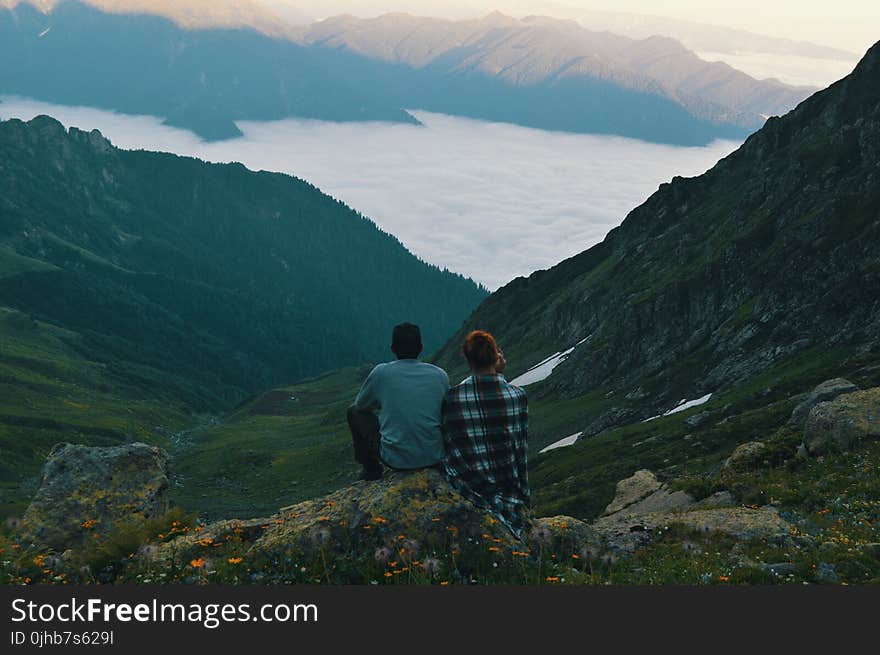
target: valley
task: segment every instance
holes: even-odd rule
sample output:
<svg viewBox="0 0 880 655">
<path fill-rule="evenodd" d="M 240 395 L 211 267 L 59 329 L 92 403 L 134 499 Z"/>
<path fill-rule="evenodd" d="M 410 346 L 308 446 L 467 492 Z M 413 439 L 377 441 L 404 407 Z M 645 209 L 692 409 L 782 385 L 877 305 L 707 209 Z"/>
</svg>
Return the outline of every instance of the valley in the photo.
<svg viewBox="0 0 880 655">
<path fill-rule="evenodd" d="M 631 208 L 643 202 L 659 185 L 675 175 L 699 175 L 739 145 L 735 141 L 718 141 L 704 147 L 669 146 L 616 137 L 559 133 L 415 111 L 422 125 L 412 126 L 373 123 L 353 124 L 294 120 L 240 123 L 244 136 L 218 142 L 204 142 L 190 132 L 165 126 L 156 117 L 123 115 L 84 107 L 69 107 L 20 98 L 0 97 L 0 118 L 29 120 L 41 114 L 52 116 L 65 125 L 85 130 L 98 129 L 117 147 L 134 150 L 161 150 L 217 163 L 240 162 L 252 170 L 276 171 L 300 177 L 369 217 L 381 229 L 397 237 L 409 251 L 430 264 L 461 273 L 494 290 L 516 278 L 550 266 L 602 240 Z M 472 225 L 484 225 L 493 235 L 491 240 L 474 238 Z"/>
</svg>

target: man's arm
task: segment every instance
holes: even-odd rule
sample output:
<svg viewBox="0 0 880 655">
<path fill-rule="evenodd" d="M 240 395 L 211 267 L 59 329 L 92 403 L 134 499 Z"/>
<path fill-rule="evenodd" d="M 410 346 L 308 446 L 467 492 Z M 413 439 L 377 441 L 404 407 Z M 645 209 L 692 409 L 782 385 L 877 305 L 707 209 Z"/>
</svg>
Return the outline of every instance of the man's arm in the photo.
<svg viewBox="0 0 880 655">
<path fill-rule="evenodd" d="M 380 403 L 377 392 L 378 390 L 379 366 L 376 366 L 367 377 L 362 386 L 355 400 L 354 404 L 357 409 L 363 411 L 377 411 L 380 407 Z"/>
</svg>

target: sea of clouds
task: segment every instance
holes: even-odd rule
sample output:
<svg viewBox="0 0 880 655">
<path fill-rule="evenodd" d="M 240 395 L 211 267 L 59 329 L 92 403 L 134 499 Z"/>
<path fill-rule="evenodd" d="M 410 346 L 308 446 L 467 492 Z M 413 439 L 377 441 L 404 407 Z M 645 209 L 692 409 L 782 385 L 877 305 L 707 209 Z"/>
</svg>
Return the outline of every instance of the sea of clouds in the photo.
<svg viewBox="0 0 880 655">
<path fill-rule="evenodd" d="M 423 126 L 382 123 L 336 123 L 300 120 L 238 123 L 245 136 L 220 142 L 204 142 L 188 131 L 165 126 L 157 117 L 124 115 L 90 108 L 61 106 L 5 96 L 0 99 L 0 117 L 28 120 L 39 114 L 51 115 L 67 126 L 101 130 L 117 147 L 167 151 L 217 162 L 240 161 L 251 169 L 285 172 L 303 178 L 367 216 L 424 260 L 471 277 L 493 290 L 515 278 L 551 266 L 597 243 L 633 209 L 673 175 L 693 176 L 706 171 L 740 144 L 721 140 L 704 147 L 675 147 L 616 137 L 560 133 L 415 111 Z"/>
</svg>

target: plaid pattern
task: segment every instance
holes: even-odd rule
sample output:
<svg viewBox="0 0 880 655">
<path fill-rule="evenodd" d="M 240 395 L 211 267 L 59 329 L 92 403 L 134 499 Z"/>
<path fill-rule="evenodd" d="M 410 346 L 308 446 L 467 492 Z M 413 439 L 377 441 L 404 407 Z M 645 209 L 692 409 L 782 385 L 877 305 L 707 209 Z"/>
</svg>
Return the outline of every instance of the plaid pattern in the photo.
<svg viewBox="0 0 880 655">
<path fill-rule="evenodd" d="M 443 464 L 447 475 L 454 487 L 467 498 L 478 505 L 492 510 L 517 537 L 521 537 L 527 521 L 530 492 L 527 470 L 528 409 L 526 391 L 508 383 L 502 375 L 471 376 L 448 391 L 444 400 L 442 426 L 446 453 Z"/>
</svg>

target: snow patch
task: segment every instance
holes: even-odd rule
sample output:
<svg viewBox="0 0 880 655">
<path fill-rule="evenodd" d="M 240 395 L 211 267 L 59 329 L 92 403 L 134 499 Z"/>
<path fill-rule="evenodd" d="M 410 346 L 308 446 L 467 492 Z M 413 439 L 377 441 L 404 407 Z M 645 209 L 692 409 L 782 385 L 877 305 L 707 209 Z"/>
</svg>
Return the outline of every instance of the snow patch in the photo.
<svg viewBox="0 0 880 655">
<path fill-rule="evenodd" d="M 555 449 L 572 445 L 577 441 L 580 436 L 582 436 L 583 432 L 578 432 L 578 433 L 571 435 L 549 445 L 538 452 L 540 453 L 544 453 Z"/>
<path fill-rule="evenodd" d="M 654 416 L 644 420 L 643 422 L 648 422 L 653 420 L 659 418 L 682 412 L 687 410 L 707 403 L 711 398 L 713 394 L 709 393 L 704 396 L 694 400 L 690 400 L 682 399 L 676 407 L 660 415 Z"/>
<path fill-rule="evenodd" d="M 579 346 L 586 342 L 593 335 L 589 335 L 567 350 L 555 353 L 526 371 L 526 372 L 511 381 L 511 384 L 522 387 L 542 381 L 548 378 L 556 367 L 564 361 Z"/>
</svg>

